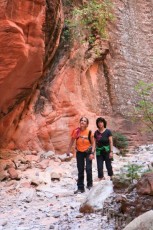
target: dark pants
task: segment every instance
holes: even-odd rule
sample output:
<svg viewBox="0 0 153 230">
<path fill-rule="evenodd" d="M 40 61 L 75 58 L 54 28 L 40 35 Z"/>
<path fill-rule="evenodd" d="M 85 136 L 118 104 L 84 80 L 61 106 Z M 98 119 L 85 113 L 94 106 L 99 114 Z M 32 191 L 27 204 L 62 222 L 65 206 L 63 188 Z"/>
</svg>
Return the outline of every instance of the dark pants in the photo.
<svg viewBox="0 0 153 230">
<path fill-rule="evenodd" d="M 102 178 L 104 177 L 103 170 L 103 164 L 105 160 L 105 163 L 107 170 L 109 176 L 112 176 L 113 174 L 112 166 L 111 163 L 111 159 L 109 157 L 109 153 L 101 153 L 101 155 L 97 156 L 96 155 L 97 160 L 98 176 L 98 178 Z"/>
<path fill-rule="evenodd" d="M 77 161 L 78 175 L 78 179 L 77 183 L 78 189 L 83 190 L 84 188 L 84 176 L 85 162 L 86 160 L 86 165 L 87 181 L 87 186 L 91 186 L 93 185 L 92 174 L 92 160 L 89 159 L 89 154 L 85 152 L 81 152 L 77 151 L 76 156 Z"/>
</svg>

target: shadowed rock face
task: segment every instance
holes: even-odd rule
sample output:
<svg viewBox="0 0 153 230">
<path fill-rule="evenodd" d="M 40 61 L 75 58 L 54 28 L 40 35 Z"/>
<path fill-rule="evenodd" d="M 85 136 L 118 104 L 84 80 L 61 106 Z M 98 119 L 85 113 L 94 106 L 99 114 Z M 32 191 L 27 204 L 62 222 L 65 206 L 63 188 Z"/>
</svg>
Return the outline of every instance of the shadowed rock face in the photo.
<svg viewBox="0 0 153 230">
<path fill-rule="evenodd" d="M 153 5 L 152 0 L 124 1 L 114 0 L 114 11 L 116 18 L 114 22 L 108 25 L 109 36 L 109 42 L 97 39 L 98 54 L 87 43 L 80 46 L 77 41 L 71 49 L 68 45 L 68 40 L 59 42 L 63 25 L 63 12 L 67 10 L 62 8 L 61 1 L 41 0 L 34 1 L 24 0 L 12 1 L 4 1 L 0 4 L 1 8 L 1 41 L 0 46 L 2 51 L 0 54 L 3 61 L 3 65 L 1 65 L 0 90 L 1 99 L 0 103 L 1 115 L 0 128 L 1 146 L 11 148 L 46 150 L 55 150 L 58 152 L 64 152 L 68 144 L 70 132 L 78 123 L 80 116 L 85 115 L 90 118 L 90 128 L 95 129 L 95 118 L 100 115 L 104 116 L 108 121 L 109 128 L 119 130 L 128 135 L 132 145 L 145 140 L 137 134 L 137 124 L 133 125 L 130 119 L 125 118 L 128 114 L 132 105 L 138 101 L 134 91 L 134 87 L 138 80 L 145 80 L 152 81 L 152 60 L 153 46 L 151 42 L 152 29 L 151 20 L 151 16 Z M 38 85 L 38 81 L 43 74 L 42 80 Z"/>
<path fill-rule="evenodd" d="M 0 6 L 0 25 L 1 29 L 0 34 L 0 49 L 1 47 L 0 57 L 2 61 L 1 63 L 0 70 L 1 75 L 0 78 L 0 116 L 2 117 L 7 115 L 18 104 L 22 101 L 25 100 L 32 90 L 35 83 L 40 77 L 42 73 L 43 66 L 44 42 L 44 35 L 42 31 L 42 26 L 44 22 L 45 16 L 45 0 L 33 0 L 29 1 L 17 0 L 11 1 L 1 1 Z"/>
</svg>

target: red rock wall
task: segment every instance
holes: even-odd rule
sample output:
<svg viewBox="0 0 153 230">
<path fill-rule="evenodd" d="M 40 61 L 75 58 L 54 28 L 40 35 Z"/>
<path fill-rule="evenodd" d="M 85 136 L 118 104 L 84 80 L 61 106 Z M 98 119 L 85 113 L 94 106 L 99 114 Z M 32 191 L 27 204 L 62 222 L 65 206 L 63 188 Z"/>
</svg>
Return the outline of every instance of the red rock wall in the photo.
<svg viewBox="0 0 153 230">
<path fill-rule="evenodd" d="M 0 102 L 1 116 L 7 115 L 21 100 L 25 99 L 29 92 L 42 73 L 43 66 L 43 62 L 42 60 L 44 52 L 44 36 L 42 32 L 42 25 L 44 21 L 45 11 L 45 0 L 35 0 L 31 1 L 19 0 L 14 0 L 12 1 L 1 1 L 0 6 L 0 25 L 1 29 L 0 34 L 0 58 L 2 61 L 0 68 L 1 75 L 0 80 Z"/>
<path fill-rule="evenodd" d="M 25 101 L 28 100 L 28 96 L 32 93 L 36 83 L 42 74 L 43 68 L 44 44 L 44 35 L 42 31 L 42 26 L 44 22 L 45 18 L 45 0 L 5 0 L 0 2 L 0 51 L 0 58 L 1 62 L 0 69 L 0 119 L 1 117 L 0 126 L 0 143 L 2 144 L 7 143 L 7 141 L 13 133 L 16 128 L 21 117 L 22 112 L 26 103 Z"/>
<path fill-rule="evenodd" d="M 17 35 L 17 41 L 21 39 L 19 48 L 18 52 L 8 52 L 8 56 L 12 54 L 12 60 L 17 60 L 16 69 L 10 61 L 4 65 L 4 73 L 10 72 L 2 81 L 3 95 L 6 95 L 1 102 L 2 119 L 0 124 L 1 138 L 1 143 L 4 147 L 25 149 L 48 150 L 52 149 L 59 153 L 65 151 L 69 141 L 70 132 L 78 123 L 80 116 L 85 115 L 90 119 L 90 128 L 95 129 L 95 120 L 97 116 L 104 116 L 108 121 L 108 126 L 114 130 L 119 130 L 127 135 L 133 144 L 142 143 L 143 138 L 138 131 L 137 124 L 133 124 L 127 116 L 132 106 L 137 100 L 134 90 L 134 86 L 138 80 L 145 80 L 152 81 L 152 60 L 153 46 L 151 42 L 151 14 L 153 5 L 151 1 L 123 1 L 114 0 L 116 20 L 108 26 L 109 34 L 109 42 L 105 41 L 97 40 L 98 53 L 93 49 L 89 50 L 88 44 L 79 45 L 76 42 L 73 48 L 68 48 L 68 42 L 60 44 L 58 51 L 56 51 L 59 44 L 60 35 L 63 24 L 63 19 L 62 6 L 60 1 L 56 2 L 47 1 L 46 7 L 48 12 L 44 31 L 46 35 L 45 41 L 42 31 L 42 27 L 45 7 L 42 1 L 18 1 L 23 4 L 22 9 L 32 9 L 32 3 L 36 6 L 40 6 L 36 17 L 29 16 L 30 23 L 32 19 L 41 22 L 35 24 L 37 33 L 30 35 L 31 42 L 25 45 L 24 41 L 27 33 L 27 29 L 23 30 L 27 24 L 25 17 L 22 12 L 23 19 L 16 23 L 19 13 L 18 8 L 8 4 L 9 9 L 16 9 L 10 16 L 14 15 L 13 21 L 20 29 Z M 44 70 L 43 79 L 39 84 L 36 91 L 32 94 L 31 90 L 34 83 L 41 75 L 44 50 L 45 46 Z M 39 45 L 34 46 L 35 43 L 30 43 L 36 39 Z M 51 15 L 54 15 L 54 21 L 50 24 Z M 16 38 L 7 43 L 8 45 L 15 42 Z M 12 45 L 12 49 L 16 49 L 19 47 Z M 9 91 L 7 85 L 12 85 Z"/>
<path fill-rule="evenodd" d="M 56 20 L 58 23 L 58 18 L 62 18 L 61 4 L 60 0 L 51 1 L 39 0 L 14 0 L 10 1 L 0 1 L 0 22 L 1 26 L 0 35 L 0 50 L 1 48 L 0 59 L 3 65 L 0 65 L 0 98 L 1 96 L 0 105 L 0 146 L 3 147 L 28 149 L 29 147 L 28 143 L 31 137 L 28 133 L 32 133 L 36 129 L 31 129 L 31 123 L 33 123 L 34 111 L 31 111 L 30 102 L 33 98 L 39 80 L 44 73 L 44 65 L 46 66 L 50 64 L 52 58 L 58 46 L 61 29 L 55 30 L 56 26 Z M 22 129 L 22 122 L 20 123 L 24 118 L 24 114 L 28 114 L 30 114 L 28 119 L 23 122 L 25 125 L 25 129 Z M 22 140 L 27 134 L 26 141 L 22 145 Z M 20 136 L 15 132 L 19 130 Z M 62 21 L 59 25 L 62 25 Z M 30 148 L 34 148 L 34 144 L 33 146 Z"/>
</svg>

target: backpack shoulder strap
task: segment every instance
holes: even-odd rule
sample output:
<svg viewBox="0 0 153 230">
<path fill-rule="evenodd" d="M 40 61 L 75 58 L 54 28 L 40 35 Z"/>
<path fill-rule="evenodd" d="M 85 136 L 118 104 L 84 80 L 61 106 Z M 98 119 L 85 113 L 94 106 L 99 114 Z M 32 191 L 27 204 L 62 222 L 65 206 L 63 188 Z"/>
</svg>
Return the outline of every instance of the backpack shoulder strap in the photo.
<svg viewBox="0 0 153 230">
<path fill-rule="evenodd" d="M 97 139 L 98 134 L 98 130 L 96 130 L 94 134 L 94 138 Z"/>
<path fill-rule="evenodd" d="M 78 139 L 80 135 L 80 128 L 79 127 L 75 129 L 76 135 L 76 139 Z"/>
<path fill-rule="evenodd" d="M 91 135 L 92 131 L 90 130 L 89 129 L 88 138 L 88 139 L 91 144 Z"/>
</svg>

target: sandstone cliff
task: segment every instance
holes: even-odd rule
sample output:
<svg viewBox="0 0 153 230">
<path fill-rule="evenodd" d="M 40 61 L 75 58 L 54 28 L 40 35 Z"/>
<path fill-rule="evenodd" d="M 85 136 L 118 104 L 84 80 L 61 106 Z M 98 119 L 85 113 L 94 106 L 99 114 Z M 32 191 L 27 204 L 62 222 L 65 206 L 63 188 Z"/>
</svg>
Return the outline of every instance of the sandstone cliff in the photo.
<svg viewBox="0 0 153 230">
<path fill-rule="evenodd" d="M 114 130 L 119 130 L 128 135 L 131 144 L 143 143 L 143 137 L 139 134 L 138 129 L 139 125 L 132 123 L 131 119 L 128 115 L 132 105 L 136 103 L 137 99 L 134 89 L 135 84 L 140 80 L 144 80 L 153 81 L 152 74 L 152 56 L 153 52 L 151 24 L 152 24 L 152 12 L 153 4 L 151 0 L 125 1 L 114 0 L 114 8 L 115 20 L 108 25 L 109 40 L 105 41 L 97 38 L 98 55 L 90 48 L 88 42 L 81 45 L 75 42 L 73 47 L 69 46 L 69 41 L 60 40 L 62 31 L 64 24 L 64 18 L 68 13 L 68 6 L 63 7 L 62 1 L 26 0 L 14 0 L 10 2 L 6 0 L 0 3 L 1 9 L 1 44 L 0 42 L 2 64 L 0 68 L 1 73 L 0 90 L 1 97 L 0 106 L 1 119 L 0 124 L 1 147 L 25 149 L 47 150 L 51 149 L 57 152 L 64 152 L 69 141 L 70 131 L 78 124 L 78 120 L 82 114 L 90 118 L 90 128 L 95 129 L 95 120 L 97 116 L 102 115 L 108 120 L 108 126 Z M 153 141 L 151 137 L 147 141 Z M 64 5 L 69 3 L 64 1 Z"/>
</svg>

